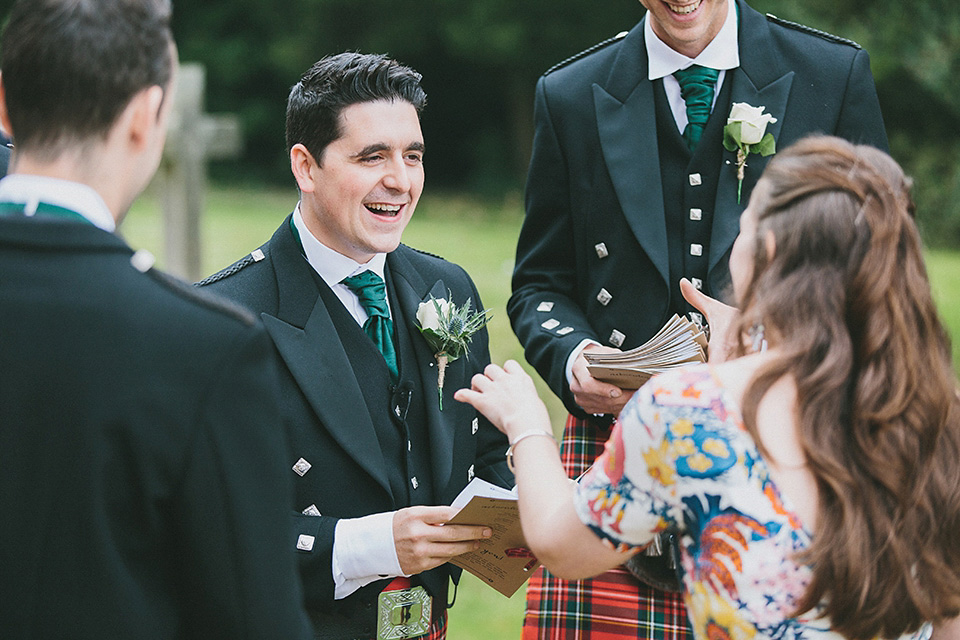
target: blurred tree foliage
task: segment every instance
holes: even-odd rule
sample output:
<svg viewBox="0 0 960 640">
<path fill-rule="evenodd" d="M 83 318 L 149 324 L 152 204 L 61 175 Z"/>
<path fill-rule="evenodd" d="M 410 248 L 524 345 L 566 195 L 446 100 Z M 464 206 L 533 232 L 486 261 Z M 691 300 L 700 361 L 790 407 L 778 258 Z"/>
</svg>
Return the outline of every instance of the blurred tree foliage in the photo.
<svg viewBox="0 0 960 640">
<path fill-rule="evenodd" d="M 532 102 L 535 80 L 549 66 L 637 23 L 644 11 L 637 0 L 425 0 L 231 0 L 227 2 L 175 0 L 175 30 L 183 60 L 204 62 L 208 71 L 208 110 L 240 113 L 246 132 L 246 154 L 242 161 L 219 170 L 252 181 L 286 181 L 288 173 L 283 146 L 283 116 L 287 91 L 312 62 L 324 55 L 350 49 L 385 53 L 421 71 L 430 102 L 422 123 L 427 143 L 428 180 L 431 185 L 465 189 L 492 196 L 518 191 L 522 183 L 532 135 Z M 928 239 L 943 244 L 960 245 L 960 81 L 960 9 L 956 0 L 790 0 L 752 0 L 754 8 L 856 40 L 869 51 L 894 155 L 916 179 L 922 226 Z"/>
<path fill-rule="evenodd" d="M 960 81 L 960 4 L 955 0 L 920 0 L 913 2 L 894 0 L 808 0 L 788 3 L 783 0 L 754 0 L 753 7 L 854 39 L 869 51 L 893 155 L 915 179 L 919 221 L 926 240 L 935 245 L 960 246 Z"/>
</svg>

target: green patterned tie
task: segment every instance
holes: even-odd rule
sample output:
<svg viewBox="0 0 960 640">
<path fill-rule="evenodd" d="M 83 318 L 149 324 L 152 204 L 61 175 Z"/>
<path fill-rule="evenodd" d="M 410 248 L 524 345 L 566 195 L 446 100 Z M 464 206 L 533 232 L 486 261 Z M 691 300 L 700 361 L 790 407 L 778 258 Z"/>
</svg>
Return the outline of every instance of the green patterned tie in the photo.
<svg viewBox="0 0 960 640">
<path fill-rule="evenodd" d="M 673 74 L 681 86 L 681 94 L 685 102 L 688 119 L 688 123 L 682 134 L 691 152 L 695 151 L 709 117 L 713 101 L 716 82 L 719 74 L 718 70 L 697 65 L 693 65 L 686 69 L 677 71 Z"/>
<path fill-rule="evenodd" d="M 386 300 L 386 290 L 384 280 L 371 271 L 368 270 L 345 279 L 341 282 L 357 295 L 361 305 L 368 315 L 368 320 L 363 324 L 363 329 L 383 355 L 394 383 L 399 377 L 395 347 L 393 341 L 393 326 Z"/>
</svg>

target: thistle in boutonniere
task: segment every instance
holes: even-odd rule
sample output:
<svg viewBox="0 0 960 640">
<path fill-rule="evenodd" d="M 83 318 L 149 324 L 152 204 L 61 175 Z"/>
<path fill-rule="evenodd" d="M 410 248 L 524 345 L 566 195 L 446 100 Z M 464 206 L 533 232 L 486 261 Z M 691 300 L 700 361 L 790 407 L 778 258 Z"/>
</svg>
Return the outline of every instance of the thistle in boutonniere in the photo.
<svg viewBox="0 0 960 640">
<path fill-rule="evenodd" d="M 443 389 L 446 366 L 468 352 L 468 347 L 473 335 L 487 324 L 490 318 L 488 310 L 476 311 L 472 310 L 472 302 L 469 297 L 463 306 L 458 307 L 451 301 L 431 297 L 430 301 L 420 303 L 416 316 L 420 332 L 435 353 L 438 365 L 438 390 L 440 411 L 442 411 Z"/>
<path fill-rule="evenodd" d="M 767 125 L 778 121 L 772 115 L 763 113 L 765 106 L 754 107 L 746 103 L 734 103 L 726 125 L 723 130 L 724 136 L 723 145 L 729 151 L 737 153 L 738 205 L 741 201 L 741 193 L 746 164 L 747 155 L 751 153 L 758 153 L 764 157 L 774 154 L 776 150 L 776 144 L 773 134 L 765 132 Z"/>
</svg>

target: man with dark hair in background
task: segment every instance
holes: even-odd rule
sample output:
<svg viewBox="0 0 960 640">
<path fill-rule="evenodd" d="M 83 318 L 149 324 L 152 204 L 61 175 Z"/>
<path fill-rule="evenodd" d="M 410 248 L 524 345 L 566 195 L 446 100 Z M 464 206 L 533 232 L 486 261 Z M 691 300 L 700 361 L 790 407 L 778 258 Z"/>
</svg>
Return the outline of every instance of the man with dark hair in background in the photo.
<svg viewBox="0 0 960 640">
<path fill-rule="evenodd" d="M 422 193 L 424 144 L 418 116 L 426 101 L 418 73 L 382 56 L 346 53 L 319 60 L 293 88 L 288 98 L 286 132 L 290 162 L 301 200 L 268 242 L 232 266 L 200 283 L 260 314 L 283 363 L 281 378 L 283 411 L 293 448 L 287 471 L 295 482 L 297 504 L 293 517 L 308 609 L 320 639 L 445 637 L 448 585 L 460 572 L 447 561 L 476 547 L 491 531 L 483 527 L 444 524 L 455 514 L 449 503 L 475 475 L 505 487 L 514 480 L 505 463 L 506 439 L 470 407 L 453 401 L 452 395 L 490 362 L 485 328 L 473 335 L 468 354 L 448 364 L 440 406 L 437 356 L 417 330 L 418 309 L 435 310 L 432 299 L 482 309 L 476 287 L 461 267 L 399 243 Z"/>
<path fill-rule="evenodd" d="M 9 175 L 0 182 L 0 628 L 10 638 L 310 638 L 290 540 L 287 514 L 292 496 L 277 405 L 275 369 L 266 337 L 251 316 L 152 269 L 149 253 L 135 252 L 112 232 L 158 167 L 171 108 L 176 52 L 169 26 L 171 6 L 167 0 L 17 0 L 11 11 L 0 43 L 0 124 L 17 139 Z"/>
</svg>

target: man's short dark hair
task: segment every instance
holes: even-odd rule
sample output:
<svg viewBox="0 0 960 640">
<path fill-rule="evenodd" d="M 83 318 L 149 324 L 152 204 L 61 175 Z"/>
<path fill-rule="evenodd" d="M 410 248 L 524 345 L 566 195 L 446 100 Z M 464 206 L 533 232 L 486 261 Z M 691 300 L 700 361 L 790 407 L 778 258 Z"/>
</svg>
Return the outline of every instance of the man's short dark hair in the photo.
<svg viewBox="0 0 960 640">
<path fill-rule="evenodd" d="M 17 0 L 12 8 L 0 42 L 0 63 L 9 116 L 17 148 L 52 158 L 58 157 L 64 146 L 106 136 L 120 114 L 139 91 L 155 85 L 167 88 L 173 71 L 172 35 L 170 30 L 171 0 Z"/>
<path fill-rule="evenodd" d="M 292 89 L 288 98 L 286 118 L 286 140 L 288 152 L 296 144 L 303 144 L 319 164 L 326 146 L 342 136 L 340 114 L 345 108 L 354 104 L 381 100 L 390 101 L 403 100 L 414 106 L 419 114 L 426 104 L 426 94 L 420 85 L 421 75 L 416 71 L 382 55 L 347 52 L 324 58 L 315 63 Z"/>
</svg>

